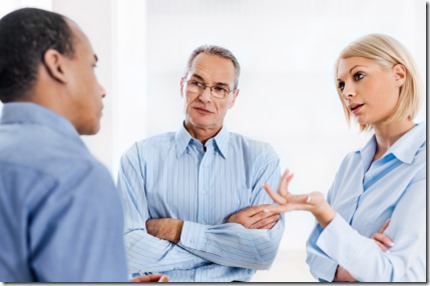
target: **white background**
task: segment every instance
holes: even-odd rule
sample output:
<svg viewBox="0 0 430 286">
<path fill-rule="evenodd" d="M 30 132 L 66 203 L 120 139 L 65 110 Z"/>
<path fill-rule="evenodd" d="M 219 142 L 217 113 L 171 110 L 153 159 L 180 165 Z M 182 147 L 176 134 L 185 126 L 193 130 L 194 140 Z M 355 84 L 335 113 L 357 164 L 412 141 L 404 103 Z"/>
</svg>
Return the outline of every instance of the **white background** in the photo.
<svg viewBox="0 0 430 286">
<path fill-rule="evenodd" d="M 179 92 L 179 80 L 183 74 L 188 57 L 192 50 L 202 44 L 217 44 L 230 49 L 237 57 L 243 68 L 239 84 L 241 90 L 235 106 L 227 115 L 226 124 L 229 130 L 271 143 L 280 156 L 282 167 L 291 169 L 296 174 L 289 191 L 296 193 L 319 191 L 326 193 L 345 154 L 365 144 L 370 134 L 359 134 L 355 125 L 348 129 L 334 83 L 334 63 L 339 52 L 350 42 L 368 33 L 385 33 L 399 40 L 410 50 L 418 65 L 422 78 L 426 80 L 426 2 L 421 0 L 186 0 L 36 0 L 30 1 L 0 0 L 0 16 L 16 8 L 27 6 L 39 7 L 59 12 L 75 20 L 89 37 L 99 58 L 98 78 L 108 91 L 101 131 L 98 135 L 84 138 L 90 149 L 111 171 L 115 179 L 120 155 L 136 141 L 156 134 L 176 130 L 183 119 L 183 107 Z M 314 219 L 307 213 L 287 213 L 285 235 L 281 246 L 283 250 L 303 250 Z M 425 101 L 416 122 L 426 121 Z"/>
</svg>

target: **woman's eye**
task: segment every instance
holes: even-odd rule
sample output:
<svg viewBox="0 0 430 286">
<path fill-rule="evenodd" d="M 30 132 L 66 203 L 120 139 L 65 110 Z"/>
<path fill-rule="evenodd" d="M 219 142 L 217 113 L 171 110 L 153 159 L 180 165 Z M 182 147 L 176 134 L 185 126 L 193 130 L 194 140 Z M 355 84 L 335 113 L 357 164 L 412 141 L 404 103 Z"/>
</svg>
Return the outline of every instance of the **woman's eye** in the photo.
<svg viewBox="0 0 430 286">
<path fill-rule="evenodd" d="M 356 73 L 355 73 L 353 77 L 355 81 L 356 80 L 357 81 L 362 79 L 364 76 L 362 73 L 358 72 Z"/>
<path fill-rule="evenodd" d="M 343 90 L 345 85 L 345 83 L 343 82 L 339 82 L 338 84 L 338 88 L 341 90 Z"/>
</svg>

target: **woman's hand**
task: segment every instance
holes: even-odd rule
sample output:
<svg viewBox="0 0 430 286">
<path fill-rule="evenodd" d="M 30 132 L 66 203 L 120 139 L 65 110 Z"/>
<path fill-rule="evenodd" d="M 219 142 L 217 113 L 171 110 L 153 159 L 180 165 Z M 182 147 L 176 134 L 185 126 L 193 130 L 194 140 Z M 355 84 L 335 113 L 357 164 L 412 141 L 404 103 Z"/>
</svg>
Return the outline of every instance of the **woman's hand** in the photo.
<svg viewBox="0 0 430 286">
<path fill-rule="evenodd" d="M 336 213 L 324 198 L 323 194 L 319 192 L 314 192 L 303 195 L 294 195 L 288 192 L 288 187 L 293 177 L 293 173 L 288 170 L 286 170 L 281 178 L 277 193 L 273 192 L 271 188 L 266 184 L 262 185 L 269 195 L 279 206 L 272 206 L 265 208 L 270 211 L 278 213 L 287 212 L 293 210 L 300 210 L 311 211 L 321 226 L 325 228 L 331 221 L 335 217 Z"/>
<path fill-rule="evenodd" d="M 390 221 L 390 219 L 388 219 L 384 224 L 381 229 L 372 236 L 372 238 L 377 244 L 384 253 L 387 252 L 389 252 L 389 248 L 391 248 L 394 244 L 390 238 L 384 234 L 383 233 L 389 225 Z"/>
</svg>

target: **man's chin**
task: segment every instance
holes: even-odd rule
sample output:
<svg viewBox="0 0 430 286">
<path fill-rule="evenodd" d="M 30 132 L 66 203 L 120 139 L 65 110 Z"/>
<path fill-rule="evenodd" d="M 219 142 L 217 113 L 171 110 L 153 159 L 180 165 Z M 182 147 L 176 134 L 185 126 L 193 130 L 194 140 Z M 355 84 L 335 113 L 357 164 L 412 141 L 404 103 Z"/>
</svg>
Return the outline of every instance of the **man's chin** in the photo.
<svg viewBox="0 0 430 286">
<path fill-rule="evenodd" d="M 80 135 L 93 135 L 97 134 L 100 130 L 100 125 L 99 123 L 89 127 L 91 126 L 86 127 L 88 126 L 78 129 L 77 130 Z"/>
</svg>

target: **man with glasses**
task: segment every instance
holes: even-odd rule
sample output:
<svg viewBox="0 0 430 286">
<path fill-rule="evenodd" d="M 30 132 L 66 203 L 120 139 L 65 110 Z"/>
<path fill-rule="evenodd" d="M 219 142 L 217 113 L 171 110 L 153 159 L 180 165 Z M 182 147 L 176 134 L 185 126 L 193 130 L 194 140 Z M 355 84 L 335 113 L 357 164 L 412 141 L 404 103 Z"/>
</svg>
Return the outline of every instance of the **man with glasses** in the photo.
<svg viewBox="0 0 430 286">
<path fill-rule="evenodd" d="M 284 229 L 283 217 L 269 212 L 265 209 L 271 201 L 262 186 L 265 181 L 271 186 L 277 186 L 280 176 L 279 159 L 271 146 L 228 131 L 223 123 L 228 110 L 232 108 L 239 93 L 238 84 L 240 65 L 232 52 L 217 46 L 202 46 L 193 51 L 188 62 L 186 74 L 181 80 L 180 87 L 185 109 L 185 120 L 176 133 L 167 133 L 137 142 L 122 156 L 118 180 L 118 185 L 125 212 L 125 240 L 130 275 L 137 276 L 154 272 L 167 274 L 172 282 L 206 282 L 249 281 L 256 270 L 269 268 L 275 257 Z"/>
</svg>

